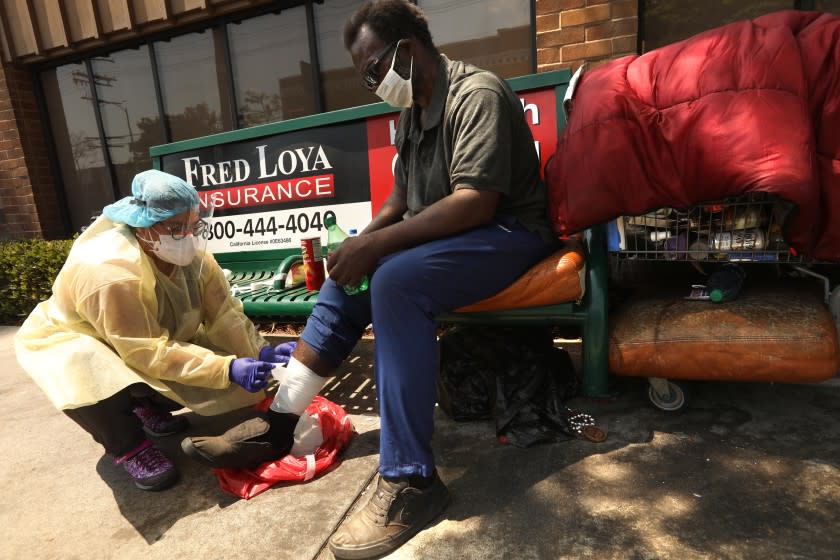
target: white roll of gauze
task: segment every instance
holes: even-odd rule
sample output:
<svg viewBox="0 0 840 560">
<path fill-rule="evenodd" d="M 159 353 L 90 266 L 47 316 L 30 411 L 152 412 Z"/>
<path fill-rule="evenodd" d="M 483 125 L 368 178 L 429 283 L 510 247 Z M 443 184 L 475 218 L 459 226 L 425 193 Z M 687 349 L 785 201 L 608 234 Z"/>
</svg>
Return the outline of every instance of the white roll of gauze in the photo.
<svg viewBox="0 0 840 560">
<path fill-rule="evenodd" d="M 314 453 L 323 444 L 323 433 L 318 418 L 304 412 L 297 423 L 294 434 L 294 442 L 289 454 L 297 456 L 302 456 Z"/>
<path fill-rule="evenodd" d="M 298 415 L 302 414 L 322 388 L 327 379 L 318 375 L 295 358 L 291 358 L 285 369 L 285 373 L 272 403 L 270 409 L 279 413 L 292 413 Z"/>
</svg>

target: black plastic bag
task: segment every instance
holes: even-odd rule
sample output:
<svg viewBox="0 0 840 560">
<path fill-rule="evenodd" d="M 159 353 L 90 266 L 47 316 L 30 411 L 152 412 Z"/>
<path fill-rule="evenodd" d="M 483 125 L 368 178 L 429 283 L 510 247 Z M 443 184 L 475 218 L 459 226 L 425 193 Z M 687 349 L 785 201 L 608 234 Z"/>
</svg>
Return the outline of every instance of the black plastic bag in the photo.
<svg viewBox="0 0 840 560">
<path fill-rule="evenodd" d="M 448 331 L 440 338 L 441 366 L 438 381 L 438 401 L 442 409 L 454 420 L 461 421 L 495 418 L 497 436 L 501 441 L 526 448 L 537 443 L 561 441 L 574 437 L 577 433 L 569 420 L 574 414 L 564 403 L 578 392 L 579 384 L 572 362 L 567 352 L 554 346 L 550 328 L 529 327 L 459 326 Z"/>
</svg>

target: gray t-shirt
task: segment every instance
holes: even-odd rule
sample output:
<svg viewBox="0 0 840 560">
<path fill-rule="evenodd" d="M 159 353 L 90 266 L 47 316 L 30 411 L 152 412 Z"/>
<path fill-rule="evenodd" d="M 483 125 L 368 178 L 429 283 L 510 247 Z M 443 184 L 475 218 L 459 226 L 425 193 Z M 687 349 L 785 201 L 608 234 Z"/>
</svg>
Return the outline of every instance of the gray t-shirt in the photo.
<svg viewBox="0 0 840 560">
<path fill-rule="evenodd" d="M 514 217 L 529 230 L 540 233 L 546 240 L 554 238 L 547 215 L 546 189 L 539 177 L 539 163 L 532 134 L 526 122 L 521 102 L 505 81 L 491 73 L 441 55 L 438 72 L 424 128 L 419 125 L 420 107 L 412 106 L 401 113 L 395 140 L 399 156 L 395 169 L 395 185 L 407 192 L 408 216 L 413 216 L 460 187 L 496 191 L 502 194 L 497 211 L 499 217 Z"/>
</svg>

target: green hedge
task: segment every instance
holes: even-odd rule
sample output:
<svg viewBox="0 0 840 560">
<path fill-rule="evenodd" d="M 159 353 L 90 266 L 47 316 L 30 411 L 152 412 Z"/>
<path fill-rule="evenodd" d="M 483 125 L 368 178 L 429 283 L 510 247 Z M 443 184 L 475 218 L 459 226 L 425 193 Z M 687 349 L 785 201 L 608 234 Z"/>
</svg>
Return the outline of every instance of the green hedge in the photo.
<svg viewBox="0 0 840 560">
<path fill-rule="evenodd" d="M 15 240 L 13 241 L 0 241 L 0 321 L 4 324 L 20 324 L 38 303 L 50 297 L 52 284 L 66 259 L 73 240 L 46 241 L 42 240 Z"/>
</svg>

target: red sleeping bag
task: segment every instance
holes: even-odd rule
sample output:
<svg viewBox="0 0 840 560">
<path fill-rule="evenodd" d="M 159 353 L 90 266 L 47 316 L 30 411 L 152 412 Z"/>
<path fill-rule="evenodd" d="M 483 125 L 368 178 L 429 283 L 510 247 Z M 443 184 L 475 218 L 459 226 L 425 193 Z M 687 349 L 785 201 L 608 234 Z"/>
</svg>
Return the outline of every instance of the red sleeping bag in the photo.
<svg viewBox="0 0 840 560">
<path fill-rule="evenodd" d="M 797 210 L 785 225 L 785 239 L 802 254 L 840 262 L 840 220 L 830 218 L 840 210 L 840 16 L 792 10 L 774 13 L 753 20 L 733 23 L 639 56 L 624 57 L 583 73 L 577 86 L 568 123 L 558 140 L 557 150 L 546 170 L 551 217 L 557 233 L 569 234 L 623 215 L 638 215 L 662 207 L 680 208 L 750 192 L 772 193 L 796 205 Z"/>
</svg>

